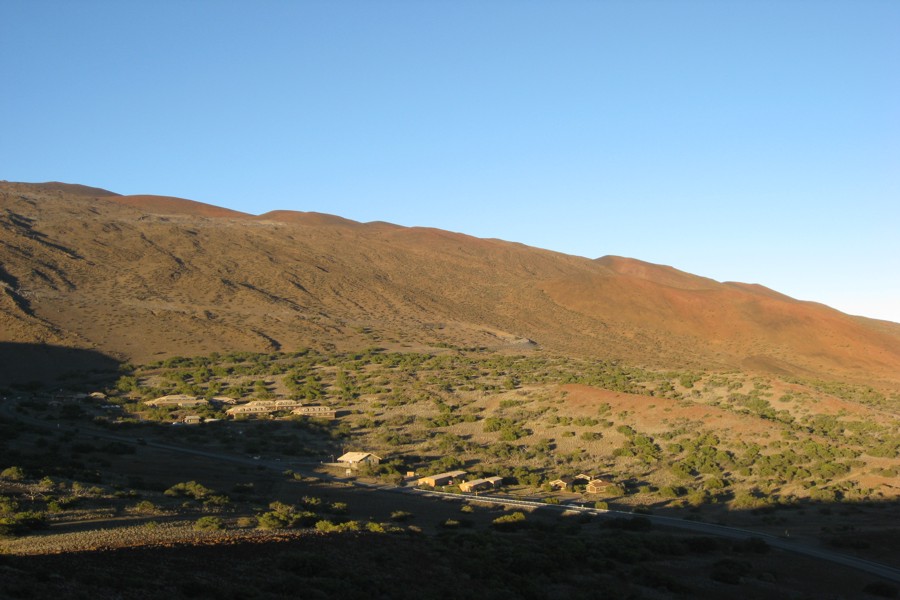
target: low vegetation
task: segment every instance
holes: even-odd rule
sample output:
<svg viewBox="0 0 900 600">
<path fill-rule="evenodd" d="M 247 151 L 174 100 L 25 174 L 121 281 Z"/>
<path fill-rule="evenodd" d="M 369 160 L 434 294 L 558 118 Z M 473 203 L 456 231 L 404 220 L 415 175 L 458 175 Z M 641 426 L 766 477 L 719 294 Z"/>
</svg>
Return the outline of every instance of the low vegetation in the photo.
<svg viewBox="0 0 900 600">
<path fill-rule="evenodd" d="M 246 453 L 273 452 L 288 456 L 323 456 L 336 441 L 382 454 L 392 458 L 367 474 L 400 482 L 404 471 L 437 472 L 464 467 L 475 475 L 499 474 L 512 484 L 538 489 L 563 473 L 613 474 L 620 482 L 612 490 L 622 496 L 647 496 L 646 500 L 696 505 L 712 502 L 743 502 L 750 491 L 773 502 L 790 503 L 802 498 L 871 500 L 885 497 L 890 469 L 900 468 L 900 419 L 884 414 L 883 406 L 893 406 L 886 394 L 872 388 L 756 377 L 738 373 L 663 372 L 629 367 L 610 361 L 585 361 L 542 354 L 506 355 L 471 349 L 449 349 L 433 353 L 389 352 L 373 348 L 361 352 L 329 355 L 312 350 L 270 354 L 239 353 L 167 360 L 137 368 L 119 379 L 113 400 L 125 413 L 116 420 L 177 420 L 184 409 L 148 409 L 141 401 L 168 394 L 189 394 L 210 399 L 221 394 L 240 400 L 285 398 L 327 405 L 341 411 L 342 417 L 333 423 L 294 417 L 290 427 L 266 439 L 243 438 Z M 586 387 L 612 393 L 616 407 L 601 398 L 572 401 Z M 208 418 L 226 418 L 222 408 L 211 404 L 200 411 Z M 203 429 L 190 435 L 227 439 L 228 432 Z M 726 438 L 716 421 L 728 423 Z"/>
<path fill-rule="evenodd" d="M 324 467 L 346 450 L 363 450 L 383 457 L 380 463 L 355 469 L 350 478 L 390 485 L 411 485 L 410 472 L 416 477 L 462 469 L 470 479 L 500 475 L 504 486 L 494 494 L 542 500 L 547 507 L 568 503 L 635 512 L 676 511 L 678 515 L 780 532 L 797 526 L 797 516 L 811 506 L 842 506 L 862 511 L 897 498 L 893 485 L 900 470 L 900 423 L 886 396 L 875 390 L 733 373 L 663 372 L 531 352 L 524 355 L 497 354 L 476 348 L 444 348 L 429 352 L 393 352 L 372 348 L 360 352 L 327 354 L 312 350 L 266 354 L 240 353 L 165 360 L 127 368 L 102 398 L 73 400 L 40 393 L 18 398 L 15 414 L 0 417 L 0 538 L 18 539 L 75 522 L 126 517 L 142 523 L 144 536 L 172 535 L 167 523 L 180 522 L 196 536 L 416 534 L 424 529 L 462 535 L 546 535 L 547 523 L 524 510 L 490 514 L 470 504 L 435 519 L 397 505 L 374 517 L 338 496 L 316 493 L 316 484 L 348 474 Z M 186 463 L 170 472 L 160 468 L 125 469 L 172 444 L 240 458 L 244 462 L 231 477 L 210 478 Z M 336 419 L 323 419 L 276 411 L 259 417 L 229 418 L 222 396 L 235 400 L 290 399 L 335 409 Z M 617 558 L 597 558 L 641 565 L 659 554 L 637 538 L 644 521 L 611 521 L 619 543 Z M 711 581 L 738 586 L 755 568 L 729 552 L 708 566 Z M 174 393 L 212 400 L 199 407 L 151 407 L 144 402 Z M 550 485 L 562 476 L 608 479 L 603 490 L 590 492 L 585 480 L 562 490 Z M 827 543 L 837 539 L 830 513 L 820 512 L 814 520 Z M 675 579 L 641 577 L 642 585 L 675 590 Z M 667 541 L 675 556 L 695 542 Z M 181 424 L 187 414 L 200 414 L 204 424 Z M 444 537 L 445 543 L 466 545 L 465 538 Z"/>
</svg>

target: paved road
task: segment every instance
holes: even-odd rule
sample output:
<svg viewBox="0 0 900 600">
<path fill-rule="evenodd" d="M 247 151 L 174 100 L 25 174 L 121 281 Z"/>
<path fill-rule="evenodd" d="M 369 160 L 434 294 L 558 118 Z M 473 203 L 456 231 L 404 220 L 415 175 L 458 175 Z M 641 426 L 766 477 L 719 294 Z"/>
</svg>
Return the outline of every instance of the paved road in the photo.
<svg viewBox="0 0 900 600">
<path fill-rule="evenodd" d="M 656 515 L 640 515 L 656 525 L 672 527 L 730 539 L 745 539 L 758 538 L 775 548 L 861 570 L 900 583 L 900 569 L 886 565 L 812 546 L 802 542 L 744 529 Z M 584 513 L 608 517 L 633 518 L 635 514 L 626 512 L 571 505 L 557 505 L 534 501 L 498 496 L 450 493 L 384 484 L 369 484 L 361 482 L 352 482 L 355 487 L 375 493 L 393 493 L 414 494 L 424 498 L 438 498 L 462 501 L 482 501 L 505 505 Z M 341 478 L 325 476 L 310 469 L 320 463 L 302 463 L 294 461 L 278 461 L 258 459 L 221 452 L 215 452 L 179 445 L 148 440 L 140 444 L 185 455 L 193 455 L 230 463 L 260 467 L 280 472 L 290 469 L 302 474 L 335 481 L 347 481 Z M 132 444 L 137 443 L 134 438 L 87 427 L 57 424 L 15 412 L 10 401 L 0 402 L 0 413 L 9 417 L 40 428 L 78 430 L 82 435 Z"/>
</svg>

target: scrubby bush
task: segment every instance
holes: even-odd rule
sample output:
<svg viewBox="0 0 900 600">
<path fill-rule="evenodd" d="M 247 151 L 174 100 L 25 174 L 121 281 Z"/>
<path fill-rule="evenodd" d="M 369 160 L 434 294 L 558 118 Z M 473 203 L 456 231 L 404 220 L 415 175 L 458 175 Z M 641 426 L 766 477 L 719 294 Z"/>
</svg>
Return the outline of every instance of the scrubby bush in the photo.
<svg viewBox="0 0 900 600">
<path fill-rule="evenodd" d="M 524 513 L 520 511 L 516 511 L 499 517 L 493 520 L 492 525 L 495 529 L 506 531 L 518 529 L 526 525 L 526 517 Z"/>
<path fill-rule="evenodd" d="M 678 486 L 665 486 L 659 489 L 659 494 L 662 496 L 668 498 L 676 498 L 684 495 L 688 492 L 684 487 Z"/>
<path fill-rule="evenodd" d="M 336 524 L 328 520 L 320 520 L 315 523 L 315 529 L 320 532 L 325 533 L 352 532 L 359 531 L 363 528 L 359 521 L 349 521 L 340 524 Z"/>
<path fill-rule="evenodd" d="M 212 494 L 212 490 L 195 481 L 189 481 L 176 484 L 168 489 L 163 493 L 167 496 L 176 497 L 191 497 L 200 500 Z"/>
<path fill-rule="evenodd" d="M 23 481 L 26 477 L 25 471 L 19 466 L 12 466 L 3 470 L 0 474 L 0 478 L 11 481 Z"/>
<path fill-rule="evenodd" d="M 7 514 L 15 512 L 19 505 L 13 498 L 4 495 L 0 495 L 0 514 Z"/>
<path fill-rule="evenodd" d="M 193 524 L 193 529 L 198 530 L 220 530 L 224 529 L 224 523 L 220 518 L 213 516 L 202 516 Z"/>
<path fill-rule="evenodd" d="M 35 512 L 18 512 L 0 517 L 0 537 L 23 535 L 30 530 L 39 529 L 46 526 L 46 518 L 43 513 Z"/>
<path fill-rule="evenodd" d="M 261 529 L 269 530 L 287 528 L 289 524 L 289 516 L 272 511 L 261 514 L 257 519 L 257 526 Z"/>
<path fill-rule="evenodd" d="M 142 514 L 154 514 L 159 511 L 159 508 L 152 502 L 148 500 L 141 500 L 132 507 L 133 511 Z"/>
<path fill-rule="evenodd" d="M 345 514 L 348 510 L 348 504 L 341 502 L 335 502 L 330 504 L 327 508 L 327 512 L 332 514 L 339 515 Z"/>
</svg>

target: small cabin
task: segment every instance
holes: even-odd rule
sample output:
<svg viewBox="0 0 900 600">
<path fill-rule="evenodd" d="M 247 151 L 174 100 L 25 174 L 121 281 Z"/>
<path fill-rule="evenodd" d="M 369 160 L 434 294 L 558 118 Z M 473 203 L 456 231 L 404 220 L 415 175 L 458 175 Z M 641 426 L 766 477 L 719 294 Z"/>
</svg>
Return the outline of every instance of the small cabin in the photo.
<svg viewBox="0 0 900 600">
<path fill-rule="evenodd" d="M 382 458 L 369 452 L 348 452 L 337 458 L 337 462 L 346 464 L 351 467 L 357 467 L 361 465 L 376 465 L 381 462 Z"/>
</svg>

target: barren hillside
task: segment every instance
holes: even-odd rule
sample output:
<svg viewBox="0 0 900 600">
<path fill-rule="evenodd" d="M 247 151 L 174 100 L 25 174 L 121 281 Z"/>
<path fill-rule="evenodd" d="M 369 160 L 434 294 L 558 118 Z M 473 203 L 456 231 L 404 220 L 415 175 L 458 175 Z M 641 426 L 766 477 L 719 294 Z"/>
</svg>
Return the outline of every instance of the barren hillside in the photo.
<svg viewBox="0 0 900 600">
<path fill-rule="evenodd" d="M 119 196 L 100 189 L 62 184 L 0 183 L 0 342 L 36 342 L 93 349 L 138 362 L 161 356 L 232 350 L 292 349 L 304 346 L 350 348 L 377 345 L 392 347 L 445 344 L 498 347 L 538 347 L 587 357 L 614 358 L 650 366 L 736 368 L 896 384 L 900 381 L 900 325 L 849 316 L 819 304 L 798 301 L 760 286 L 720 282 L 618 256 L 591 260 L 496 240 L 486 240 L 433 229 L 400 227 L 384 223 L 363 224 L 323 214 L 276 211 L 258 217 L 192 201 L 155 196 Z"/>
</svg>

